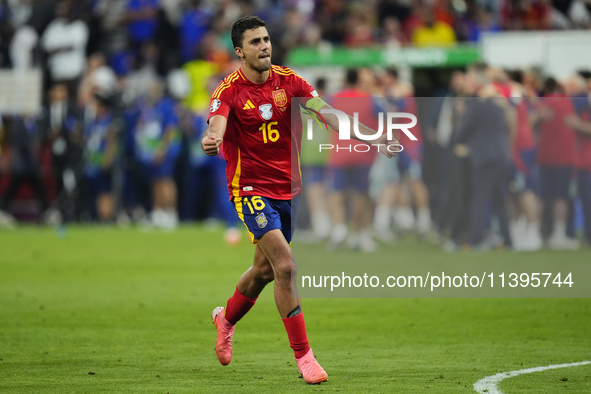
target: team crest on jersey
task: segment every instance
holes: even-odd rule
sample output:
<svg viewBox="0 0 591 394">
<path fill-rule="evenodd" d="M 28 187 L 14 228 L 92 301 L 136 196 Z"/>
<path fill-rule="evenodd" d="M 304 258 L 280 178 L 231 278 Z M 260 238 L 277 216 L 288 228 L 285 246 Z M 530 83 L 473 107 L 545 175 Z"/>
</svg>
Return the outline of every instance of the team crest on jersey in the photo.
<svg viewBox="0 0 591 394">
<path fill-rule="evenodd" d="M 287 96 L 284 89 L 279 89 L 281 90 L 276 90 L 272 92 L 274 103 L 279 107 L 284 107 L 287 103 Z"/>
<path fill-rule="evenodd" d="M 217 98 L 211 102 L 210 108 L 210 112 L 214 112 L 218 110 L 221 104 L 221 101 Z"/>
<path fill-rule="evenodd" d="M 272 104 L 264 104 L 259 106 L 259 111 L 261 115 L 261 117 L 265 120 L 270 120 L 273 114 Z"/>
<path fill-rule="evenodd" d="M 268 221 L 264 213 L 260 213 L 260 214 L 256 216 L 256 221 L 259 228 L 265 228 L 268 223 Z"/>
</svg>

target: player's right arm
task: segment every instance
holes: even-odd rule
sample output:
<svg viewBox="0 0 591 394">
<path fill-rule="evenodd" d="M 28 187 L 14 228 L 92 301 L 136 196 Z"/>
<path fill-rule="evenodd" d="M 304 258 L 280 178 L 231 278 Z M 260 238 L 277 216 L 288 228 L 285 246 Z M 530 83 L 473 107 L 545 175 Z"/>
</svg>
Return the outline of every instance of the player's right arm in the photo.
<svg viewBox="0 0 591 394">
<path fill-rule="evenodd" d="M 209 126 L 202 138 L 201 143 L 203 151 L 209 156 L 213 156 L 219 154 L 219 148 L 222 143 L 227 126 L 228 117 L 232 109 L 232 99 L 234 91 L 232 84 L 239 76 L 237 71 L 223 79 L 214 91 L 211 98 L 208 122 Z"/>
<path fill-rule="evenodd" d="M 219 148 L 223 140 L 223 137 L 225 133 L 227 124 L 227 118 L 222 115 L 213 115 L 209 120 L 209 126 L 203 135 L 201 143 L 203 151 L 209 156 L 213 156 L 219 154 Z"/>
</svg>

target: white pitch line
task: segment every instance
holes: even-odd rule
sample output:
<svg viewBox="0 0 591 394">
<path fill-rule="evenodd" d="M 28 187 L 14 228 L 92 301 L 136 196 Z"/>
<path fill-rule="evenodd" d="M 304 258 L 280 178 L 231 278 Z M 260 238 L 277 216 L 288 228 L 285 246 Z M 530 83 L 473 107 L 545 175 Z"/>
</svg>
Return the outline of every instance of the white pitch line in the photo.
<svg viewBox="0 0 591 394">
<path fill-rule="evenodd" d="M 486 377 L 478 381 L 474 385 L 474 390 L 482 394 L 505 394 L 497 388 L 497 384 L 504 379 L 514 377 L 519 375 L 542 371 L 546 370 L 564 368 L 591 364 L 591 361 L 585 361 L 581 362 L 564 364 L 550 365 L 548 366 L 531 368 L 508 372 L 499 373 L 495 375 Z"/>
</svg>

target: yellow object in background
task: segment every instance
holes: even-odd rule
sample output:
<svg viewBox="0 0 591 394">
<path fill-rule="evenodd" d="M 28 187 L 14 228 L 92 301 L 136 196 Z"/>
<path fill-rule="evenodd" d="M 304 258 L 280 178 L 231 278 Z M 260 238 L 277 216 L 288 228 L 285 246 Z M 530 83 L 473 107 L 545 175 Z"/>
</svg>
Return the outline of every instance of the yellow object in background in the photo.
<svg viewBox="0 0 591 394">
<path fill-rule="evenodd" d="M 415 29 L 412 39 L 413 44 L 418 47 L 447 47 L 456 45 L 457 39 L 454 31 L 452 27 L 446 23 L 437 21 L 430 26 L 421 26 Z"/>
<path fill-rule="evenodd" d="M 195 60 L 185 64 L 183 67 L 189 78 L 191 85 L 191 90 L 187 97 L 183 101 L 184 106 L 196 112 L 201 112 L 209 107 L 211 93 L 208 89 L 208 83 L 210 78 L 219 72 L 219 68 L 217 64 L 202 60 Z"/>
</svg>

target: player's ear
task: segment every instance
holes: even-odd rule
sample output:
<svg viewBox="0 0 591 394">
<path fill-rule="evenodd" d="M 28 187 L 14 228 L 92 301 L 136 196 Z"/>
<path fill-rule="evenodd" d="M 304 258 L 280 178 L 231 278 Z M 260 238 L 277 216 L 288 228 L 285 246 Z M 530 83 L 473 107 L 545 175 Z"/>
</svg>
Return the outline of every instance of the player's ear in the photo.
<svg viewBox="0 0 591 394">
<path fill-rule="evenodd" d="M 242 48 L 238 47 L 235 47 L 235 52 L 238 57 L 242 59 L 244 56 Z"/>
</svg>

